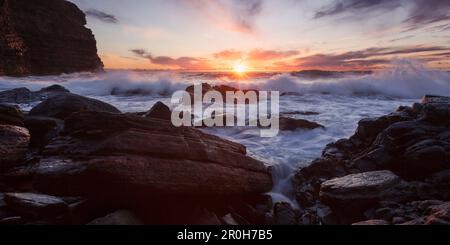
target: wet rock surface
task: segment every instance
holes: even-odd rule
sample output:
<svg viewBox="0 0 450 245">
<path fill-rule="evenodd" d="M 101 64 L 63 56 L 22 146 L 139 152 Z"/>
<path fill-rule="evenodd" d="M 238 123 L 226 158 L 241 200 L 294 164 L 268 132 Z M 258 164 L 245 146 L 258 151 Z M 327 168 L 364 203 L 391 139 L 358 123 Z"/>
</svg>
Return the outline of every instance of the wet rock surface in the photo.
<svg viewBox="0 0 450 245">
<path fill-rule="evenodd" d="M 5 201 L 9 208 L 15 211 L 24 216 L 45 217 L 54 217 L 59 215 L 65 212 L 68 207 L 66 203 L 60 198 L 47 195 L 32 193 L 5 193 Z"/>
<path fill-rule="evenodd" d="M 0 125 L 9 125 L 22 127 L 24 124 L 23 122 L 24 118 L 23 114 L 19 107 L 13 104 L 0 103 Z"/>
<path fill-rule="evenodd" d="M 36 106 L 31 110 L 29 115 L 32 116 L 51 117 L 60 119 L 64 119 L 72 114 L 76 112 L 85 111 L 104 112 L 117 113 L 121 113 L 118 109 L 113 106 L 97 100 L 69 93 L 65 93 L 63 94 L 59 94 L 49 98 Z"/>
<path fill-rule="evenodd" d="M 313 129 L 320 128 L 324 129 L 325 127 L 324 126 L 317 123 L 302 119 L 295 119 L 287 117 L 281 117 L 279 123 L 280 121 L 280 130 L 285 131 L 294 131 L 300 129 L 306 129 L 310 130 Z"/>
<path fill-rule="evenodd" d="M 425 220 L 434 213 L 422 209 L 427 205 L 428 200 L 437 200 L 442 203 L 449 201 L 450 195 L 449 175 L 450 163 L 450 147 L 449 98 L 436 96 L 424 96 L 422 103 L 417 103 L 410 107 L 400 107 L 395 113 L 378 118 L 360 120 L 358 128 L 354 135 L 348 139 L 343 139 L 328 145 L 323 152 L 322 157 L 313 161 L 311 165 L 298 170 L 295 180 L 296 197 L 303 209 L 310 212 L 312 216 L 317 215 L 317 206 L 325 205 L 331 210 L 331 214 L 335 216 L 338 224 L 352 224 L 367 220 L 383 220 L 391 224 L 425 224 Z M 421 202 L 422 207 L 411 206 Z M 440 211 L 445 218 L 445 211 Z M 443 220 L 438 218 L 438 223 Z"/>
<path fill-rule="evenodd" d="M 1 154 L 0 185 L 0 200 L 0 224 L 221 224 L 236 225 L 256 224 L 299 225 L 324 224 L 328 225 L 343 224 L 374 225 L 449 224 L 450 179 L 449 156 L 450 133 L 445 98 L 424 98 L 424 102 L 410 107 L 402 107 L 397 111 L 384 117 L 361 120 L 354 136 L 328 145 L 320 158 L 298 171 L 295 177 L 295 194 L 300 208 L 295 208 L 288 203 L 274 203 L 263 194 L 272 189 L 272 175 L 263 163 L 248 156 L 245 146 L 213 136 L 192 128 L 176 128 L 167 122 L 168 108 L 159 103 L 149 112 L 152 116 L 124 114 L 104 103 L 73 94 L 60 87 L 49 87 L 44 93 L 53 93 L 30 114 L 21 112 L 17 107 L 8 104 L 0 108 L 0 118 L 7 118 L 0 122 L 0 146 Z M 78 103 L 67 103 L 72 99 Z"/>
<path fill-rule="evenodd" d="M 56 186 L 66 186 L 69 195 L 78 194 L 76 188 L 84 194 L 95 193 L 95 188 L 118 188 L 124 193 L 141 192 L 170 193 L 184 195 L 241 195 L 264 192 L 271 189 L 271 178 L 263 164 L 246 156 L 246 151 L 243 146 L 187 128 L 176 128 L 160 120 L 141 118 L 116 114 L 93 112 L 83 112 L 72 115 L 65 122 L 65 132 L 68 136 L 57 138 L 44 148 L 45 157 L 35 166 L 37 185 L 48 191 Z M 107 154 L 114 151 L 113 155 Z M 83 159 L 78 158 L 83 155 Z"/>
<path fill-rule="evenodd" d="M 40 90 L 36 91 L 32 91 L 26 88 L 18 88 L 10 90 L 0 92 L 0 103 L 24 104 L 28 104 L 45 100 L 56 95 L 70 93 L 70 91 L 59 85 L 52 85 L 52 86 L 44 88 Z"/>
<path fill-rule="evenodd" d="M 29 131 L 26 128 L 8 125 L 0 125 L 0 169 L 5 169 L 14 166 L 22 164 L 21 160 L 24 160 L 29 145 L 30 139 Z"/>
<path fill-rule="evenodd" d="M 227 223 L 220 218 L 230 213 L 237 224 L 263 223 L 265 214 L 271 212 L 270 208 L 255 208 L 266 205 L 261 196 L 272 188 L 272 175 L 263 163 L 248 156 L 244 146 L 202 132 L 192 128 L 177 128 L 163 119 L 167 116 L 168 108 L 162 104 L 156 105 L 149 113 L 149 117 L 121 113 L 113 107 L 105 103 L 73 94 L 58 86 L 53 86 L 40 91 L 52 94 L 25 116 L 17 107 L 8 105 L 0 108 L 0 119 L 11 115 L 12 120 L 0 124 L 0 148 L 1 152 L 0 192 L 5 192 L 4 202 L 0 203 L 0 224 L 192 224 L 219 224 Z M 11 121 L 22 126 L 9 125 Z"/>
<path fill-rule="evenodd" d="M 341 205 L 348 208 L 351 205 L 360 206 L 362 202 L 376 200 L 382 200 L 389 190 L 397 185 L 401 182 L 401 179 L 390 171 L 378 171 L 374 172 L 367 172 L 358 174 L 348 175 L 344 177 L 333 179 L 322 183 L 320 197 L 323 203 L 328 204 L 331 206 L 337 206 Z"/>
<path fill-rule="evenodd" d="M 104 217 L 98 218 L 87 224 L 89 225 L 143 225 L 143 222 L 139 220 L 139 218 L 132 212 L 128 210 L 119 210 L 115 212 L 108 215 Z"/>
<path fill-rule="evenodd" d="M 163 103 L 161 102 L 157 102 L 144 116 L 149 118 L 153 118 L 165 120 L 171 120 L 171 117 L 172 113 L 169 107 Z"/>
</svg>

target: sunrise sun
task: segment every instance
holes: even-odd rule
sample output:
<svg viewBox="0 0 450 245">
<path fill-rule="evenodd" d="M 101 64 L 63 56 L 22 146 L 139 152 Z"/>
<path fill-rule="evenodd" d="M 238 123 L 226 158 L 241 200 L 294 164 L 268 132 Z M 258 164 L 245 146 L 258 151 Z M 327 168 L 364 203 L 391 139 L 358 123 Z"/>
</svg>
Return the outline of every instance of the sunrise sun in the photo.
<svg viewBox="0 0 450 245">
<path fill-rule="evenodd" d="M 235 64 L 233 68 L 234 72 L 240 75 L 241 75 L 245 74 L 248 70 L 248 67 L 243 63 L 239 63 Z"/>
</svg>

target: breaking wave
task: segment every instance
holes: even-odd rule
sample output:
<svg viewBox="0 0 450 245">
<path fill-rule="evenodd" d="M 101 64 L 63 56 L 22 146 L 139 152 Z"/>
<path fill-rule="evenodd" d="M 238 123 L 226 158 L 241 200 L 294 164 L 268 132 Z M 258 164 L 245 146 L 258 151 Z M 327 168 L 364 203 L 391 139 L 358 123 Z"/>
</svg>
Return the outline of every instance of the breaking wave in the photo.
<svg viewBox="0 0 450 245">
<path fill-rule="evenodd" d="M 56 76 L 30 77 L 22 78 L 0 77 L 0 90 L 5 90 L 20 87 L 25 87 L 35 91 L 53 84 L 59 84 L 67 88 L 71 91 L 75 93 L 87 96 L 129 95 L 168 95 L 178 90 L 185 89 L 189 84 L 187 80 L 183 79 L 180 74 L 169 72 L 149 72 L 127 71 L 108 71 L 99 73 L 79 73 Z"/>
<path fill-rule="evenodd" d="M 257 85 L 258 89 L 265 90 L 287 92 L 295 92 L 303 94 L 313 94 L 317 93 L 324 94 L 349 95 L 383 95 L 391 97 L 408 98 L 419 98 L 425 94 L 444 95 L 450 95 L 450 72 L 429 70 L 420 63 L 412 60 L 399 60 L 394 62 L 392 68 L 386 70 L 374 72 L 373 74 L 357 76 L 346 76 L 341 78 L 307 80 L 287 74 L 278 75 L 273 77 L 268 80 Z"/>
<path fill-rule="evenodd" d="M 418 98 L 426 94 L 445 95 L 450 95 L 450 72 L 429 70 L 419 62 L 412 60 L 396 60 L 390 69 L 376 72 L 369 75 L 352 75 L 335 78 L 309 79 L 294 76 L 290 74 L 282 74 L 243 79 L 236 79 L 224 77 L 211 78 L 202 74 L 186 74 L 171 72 L 110 71 L 95 74 L 87 73 L 81 73 L 57 76 L 33 77 L 22 78 L 0 77 L 0 90 L 22 87 L 26 87 L 35 90 L 57 83 L 66 87 L 73 92 L 88 96 L 127 95 L 161 95 L 166 96 L 178 90 L 182 90 L 196 81 L 217 84 L 225 84 L 244 89 L 256 89 L 269 91 L 292 92 L 303 94 L 369 95 L 381 95 L 402 98 Z"/>
</svg>

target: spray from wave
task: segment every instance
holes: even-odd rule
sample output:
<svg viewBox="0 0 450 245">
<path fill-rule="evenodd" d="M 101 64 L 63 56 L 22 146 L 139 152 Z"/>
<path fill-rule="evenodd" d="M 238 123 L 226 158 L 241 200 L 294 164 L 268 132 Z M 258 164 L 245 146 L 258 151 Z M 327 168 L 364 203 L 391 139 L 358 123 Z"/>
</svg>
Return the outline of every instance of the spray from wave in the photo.
<svg viewBox="0 0 450 245">
<path fill-rule="evenodd" d="M 20 87 L 25 87 L 34 90 L 38 90 L 56 83 L 66 87 L 71 91 L 75 93 L 87 96 L 129 95 L 169 95 L 178 90 L 184 89 L 189 85 L 188 81 L 182 78 L 180 74 L 169 72 L 147 72 L 125 71 L 109 71 L 100 73 L 79 73 L 57 76 L 31 77 L 22 78 L 0 77 L 0 90 L 5 90 Z"/>
<path fill-rule="evenodd" d="M 200 75 L 196 76 L 182 74 L 173 72 L 145 72 L 123 71 L 110 71 L 96 74 L 84 73 L 56 76 L 18 78 L 0 77 L 0 91 L 20 87 L 25 87 L 35 90 L 57 83 L 61 84 L 76 93 L 88 96 L 96 96 L 119 95 L 124 96 L 147 95 L 155 95 L 168 96 L 178 90 L 183 90 L 194 82 L 206 82 L 214 84 L 225 84 L 242 89 L 256 89 L 268 91 L 293 92 L 303 94 L 367 95 L 381 95 L 400 98 L 419 98 L 425 94 L 450 95 L 450 72 L 434 71 L 426 68 L 420 62 L 413 60 L 395 60 L 389 70 L 378 71 L 370 75 L 348 76 L 331 79 L 309 79 L 297 77 L 289 74 L 283 74 L 254 78 L 250 77 L 243 80 L 236 80 L 225 77 L 212 79 Z"/>
<path fill-rule="evenodd" d="M 357 95 L 382 95 L 391 97 L 406 98 L 419 98 L 425 94 L 444 95 L 450 95 L 450 72 L 429 70 L 419 62 L 414 60 L 395 60 L 390 69 L 374 72 L 373 74 L 357 76 L 348 76 L 332 79 L 323 79 L 307 80 L 287 74 L 278 75 L 258 84 L 245 85 L 248 86 L 256 86 L 257 89 L 284 92 L 294 92 L 304 94 L 316 94 Z"/>
</svg>

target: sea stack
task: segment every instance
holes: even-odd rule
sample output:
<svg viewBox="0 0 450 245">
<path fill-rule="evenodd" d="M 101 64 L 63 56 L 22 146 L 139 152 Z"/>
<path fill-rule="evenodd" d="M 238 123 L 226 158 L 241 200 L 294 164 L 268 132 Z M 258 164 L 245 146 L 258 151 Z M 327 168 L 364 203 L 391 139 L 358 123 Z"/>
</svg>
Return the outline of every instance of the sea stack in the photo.
<svg viewBox="0 0 450 245">
<path fill-rule="evenodd" d="M 42 75 L 49 75 L 87 71 L 95 71 L 103 68 L 103 64 L 97 53 L 96 40 L 91 30 L 85 27 L 87 23 L 85 14 L 74 4 L 64 0 L 42 0 L 38 1 L 20 0 L 0 0 L 0 75 L 13 76 Z"/>
</svg>

